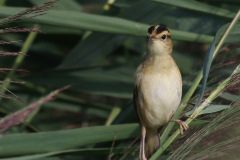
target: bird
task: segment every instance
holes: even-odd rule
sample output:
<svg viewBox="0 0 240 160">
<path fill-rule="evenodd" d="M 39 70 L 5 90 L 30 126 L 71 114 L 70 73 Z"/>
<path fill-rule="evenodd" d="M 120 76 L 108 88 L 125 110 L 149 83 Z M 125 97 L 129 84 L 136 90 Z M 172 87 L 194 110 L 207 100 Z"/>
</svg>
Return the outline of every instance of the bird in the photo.
<svg viewBox="0 0 240 160">
<path fill-rule="evenodd" d="M 135 73 L 135 81 L 133 94 L 133 98 L 134 108 L 139 120 L 140 129 L 141 133 L 140 154 L 140 160 L 146 160 L 150 158 L 156 149 L 156 147 L 160 145 L 158 137 L 158 130 L 162 127 L 169 122 L 175 122 L 179 124 L 181 134 L 183 134 L 183 130 L 187 130 L 189 127 L 186 123 L 178 119 L 171 119 L 176 112 L 180 104 L 182 95 L 182 79 L 180 71 L 175 61 L 172 56 L 172 50 L 173 46 L 172 39 L 170 32 L 166 27 L 159 25 L 155 25 L 148 28 L 147 39 L 146 46 L 147 44 L 147 52 L 143 58 L 142 62 L 138 67 Z"/>
</svg>

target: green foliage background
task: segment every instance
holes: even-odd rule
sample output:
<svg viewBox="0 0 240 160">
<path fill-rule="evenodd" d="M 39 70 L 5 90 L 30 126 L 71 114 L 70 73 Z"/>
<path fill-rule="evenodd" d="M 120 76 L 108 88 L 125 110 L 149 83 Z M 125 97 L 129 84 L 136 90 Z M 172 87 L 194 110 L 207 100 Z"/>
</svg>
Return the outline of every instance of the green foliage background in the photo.
<svg viewBox="0 0 240 160">
<path fill-rule="evenodd" d="M 132 104 L 132 95 L 134 80 L 134 72 L 146 52 L 145 41 L 148 26 L 159 24 L 166 26 L 172 34 L 174 47 L 173 56 L 181 71 L 184 82 L 183 95 L 193 85 L 192 80 L 202 68 L 205 54 L 217 31 L 224 25 L 231 22 L 240 7 L 240 2 L 236 0 L 201 0 L 197 1 L 189 0 L 117 0 L 113 1 L 99 0 L 60 0 L 44 15 L 18 21 L 0 26 L 6 28 L 18 26 L 30 28 L 37 24 L 43 33 L 0 33 L 0 39 L 6 41 L 21 41 L 6 45 L 0 45 L 0 50 L 10 52 L 25 52 L 29 56 L 24 56 L 16 66 L 15 56 L 0 57 L 0 68 L 21 68 L 31 72 L 16 72 L 8 78 L 15 81 L 24 81 L 26 84 L 11 84 L 6 87 L 22 99 L 25 103 L 2 98 L 0 105 L 0 113 L 1 117 L 24 108 L 30 103 L 36 101 L 45 96 L 54 89 L 60 88 L 69 84 L 74 84 L 71 88 L 56 95 L 56 99 L 40 106 L 40 110 L 29 118 L 22 124 L 11 128 L 2 134 L 0 141 L 0 159 L 17 160 L 38 159 L 43 160 L 108 159 L 130 159 L 137 159 L 139 145 L 138 141 L 139 129 Z M 209 75 L 205 97 L 223 80 L 231 75 L 239 60 L 239 55 L 238 44 L 232 47 L 220 54 L 213 63 L 212 70 Z M 193 128 L 181 139 L 176 140 L 173 145 L 168 148 L 160 158 L 165 159 L 185 140 L 219 114 L 219 110 L 228 108 L 232 101 L 235 101 L 238 94 L 238 89 L 221 95 L 214 104 L 221 104 L 219 109 L 212 108 L 202 113 L 207 114 L 199 117 L 202 121 L 195 121 L 189 125 Z M 5 17 L 16 14 L 28 8 L 48 2 L 48 0 L 0 0 L 0 17 Z M 239 43 L 239 25 L 238 23 L 224 45 Z M 199 94 L 201 86 L 199 84 L 190 101 L 187 109 L 191 110 Z M 2 79 L 7 78 L 7 71 L 0 74 Z M 24 44 L 28 46 L 29 50 L 23 48 Z M 32 43 L 25 40 L 30 37 Z M 11 96 L 7 91 L 7 96 Z"/>
</svg>

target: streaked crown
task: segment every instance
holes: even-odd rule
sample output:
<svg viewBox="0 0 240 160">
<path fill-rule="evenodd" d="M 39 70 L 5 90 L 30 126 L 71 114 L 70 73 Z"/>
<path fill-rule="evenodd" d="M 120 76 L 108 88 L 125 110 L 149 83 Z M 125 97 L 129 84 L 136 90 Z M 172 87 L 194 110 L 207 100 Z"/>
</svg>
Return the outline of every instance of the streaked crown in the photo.
<svg viewBox="0 0 240 160">
<path fill-rule="evenodd" d="M 148 33 L 151 34 L 153 34 L 153 30 L 156 34 L 159 34 L 163 32 L 164 31 L 168 31 L 170 33 L 168 29 L 166 27 L 158 25 L 154 25 L 156 26 L 152 26 L 148 29 Z"/>
<path fill-rule="evenodd" d="M 171 38 L 171 35 L 169 31 L 166 27 L 158 25 L 154 25 L 156 26 L 151 26 L 148 30 L 148 38 L 155 40 L 160 39 L 164 40 L 168 38 L 172 39 Z"/>
<path fill-rule="evenodd" d="M 147 38 L 147 45 L 149 52 L 153 53 L 164 53 L 171 54 L 172 50 L 172 43 L 171 34 L 167 28 L 163 26 L 157 25 L 153 26 L 152 26 L 148 29 Z"/>
</svg>

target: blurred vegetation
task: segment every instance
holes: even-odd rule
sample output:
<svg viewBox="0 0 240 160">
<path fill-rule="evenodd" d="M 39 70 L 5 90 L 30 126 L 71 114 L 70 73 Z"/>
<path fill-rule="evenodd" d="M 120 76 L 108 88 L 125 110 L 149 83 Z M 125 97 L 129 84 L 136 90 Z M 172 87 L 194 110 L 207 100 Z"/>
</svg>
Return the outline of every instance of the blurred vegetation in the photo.
<svg viewBox="0 0 240 160">
<path fill-rule="evenodd" d="M 236 0 L 150 0 L 60 0 L 50 5 L 45 4 L 50 0 L 0 0 L 0 17 L 5 18 L 11 15 L 15 15 L 34 6 L 44 6 L 39 11 L 29 12 L 17 18 L 0 19 L 1 28 L 0 41 L 0 51 L 7 55 L 0 57 L 0 66 L 1 70 L 0 75 L 2 79 L 0 93 L 3 98 L 0 99 L 0 116 L 4 118 L 0 122 L 0 159 L 17 160 L 28 160 L 32 159 L 47 160 L 93 160 L 97 159 L 126 160 L 138 159 L 139 145 L 139 128 L 132 104 L 132 94 L 134 82 L 134 73 L 146 51 L 145 43 L 148 26 L 160 24 L 166 26 L 171 32 L 174 46 L 173 51 L 173 56 L 181 71 L 183 79 L 183 96 L 196 85 L 189 97 L 183 104 L 183 112 L 179 111 L 177 116 L 185 120 L 193 113 L 193 108 L 197 101 L 202 87 L 203 97 L 201 103 L 218 90 L 217 95 L 211 99 L 211 104 L 199 112 L 197 119 L 190 123 L 190 130 L 180 137 L 176 133 L 177 126 L 168 125 L 161 142 L 165 147 L 157 157 L 159 159 L 214 159 L 217 155 L 222 156 L 226 159 L 233 159 L 239 156 L 236 148 L 239 144 L 238 129 L 239 99 L 239 68 L 240 24 L 236 23 L 216 55 L 211 65 L 211 56 L 223 35 L 232 21 L 240 7 L 240 2 Z M 209 73 L 205 71 L 204 77 L 208 83 L 199 83 L 201 79 L 200 75 L 202 67 L 211 66 Z M 52 91 L 70 84 L 74 85 L 63 92 L 62 89 L 52 92 Z M 211 48 L 208 52 L 208 65 L 203 61 L 211 42 Z M 197 83 L 193 81 L 195 77 L 200 77 Z M 60 91 L 53 100 L 51 97 Z M 203 138 L 210 139 L 210 144 Z M 14 52 L 17 56 L 9 56 Z M 207 157 L 205 152 L 212 156 Z M 189 137 L 190 141 L 184 143 Z M 173 140 L 167 145 L 169 139 Z M 197 140 L 195 135 L 200 135 Z M 8 83 L 12 80 L 16 83 Z M 228 123 L 222 123 L 229 119 Z M 34 109 L 29 111 L 33 105 Z M 30 72 L 20 72 L 26 70 Z M 171 139 L 171 135 L 176 137 Z"/>
</svg>

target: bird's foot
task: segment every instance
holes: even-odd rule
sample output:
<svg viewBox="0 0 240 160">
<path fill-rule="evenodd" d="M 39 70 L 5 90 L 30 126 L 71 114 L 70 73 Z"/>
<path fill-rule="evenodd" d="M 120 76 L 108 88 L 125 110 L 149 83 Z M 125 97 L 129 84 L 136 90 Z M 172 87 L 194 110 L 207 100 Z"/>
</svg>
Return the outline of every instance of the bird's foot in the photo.
<svg viewBox="0 0 240 160">
<path fill-rule="evenodd" d="M 175 122 L 179 124 L 180 133 L 183 135 L 183 130 L 186 130 L 184 131 L 188 130 L 189 127 L 188 124 L 180 120 L 175 120 L 171 119 L 168 121 L 173 122 Z"/>
</svg>

